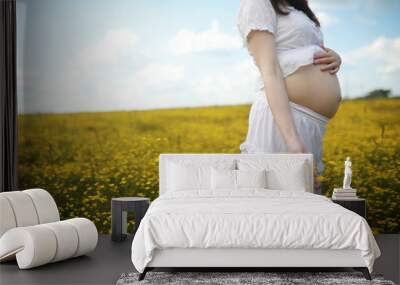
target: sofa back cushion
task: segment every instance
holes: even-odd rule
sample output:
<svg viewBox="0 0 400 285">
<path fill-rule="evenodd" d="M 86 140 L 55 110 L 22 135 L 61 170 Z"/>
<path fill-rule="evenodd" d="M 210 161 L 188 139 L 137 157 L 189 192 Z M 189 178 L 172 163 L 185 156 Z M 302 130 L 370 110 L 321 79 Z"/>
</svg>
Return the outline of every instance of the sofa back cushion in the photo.
<svg viewBox="0 0 400 285">
<path fill-rule="evenodd" d="M 13 191 L 0 193 L 0 237 L 7 231 L 12 228 L 30 226 L 46 223 L 60 221 L 59 213 L 55 202 L 51 195 L 46 190 L 40 189 L 29 189 L 22 191 Z"/>
</svg>

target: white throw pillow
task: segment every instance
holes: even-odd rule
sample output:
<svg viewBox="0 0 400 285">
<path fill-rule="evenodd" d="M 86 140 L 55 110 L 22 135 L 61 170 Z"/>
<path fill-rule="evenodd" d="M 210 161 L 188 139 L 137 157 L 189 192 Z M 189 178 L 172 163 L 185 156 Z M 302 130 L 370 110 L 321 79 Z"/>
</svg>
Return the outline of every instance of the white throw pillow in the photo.
<svg viewBox="0 0 400 285">
<path fill-rule="evenodd" d="M 211 168 L 211 190 L 238 190 L 242 188 L 266 188 L 267 184 L 267 178 L 265 169 L 257 170 L 239 170 L 223 169 L 219 169 Z"/>
<path fill-rule="evenodd" d="M 201 166 L 185 165 L 174 163 L 170 163 L 168 167 L 169 171 L 168 184 L 168 189 L 172 191 L 180 191 L 198 189 L 210 189 L 209 178 L 210 167 L 206 166 Z"/>
<path fill-rule="evenodd" d="M 267 172 L 264 168 L 260 170 L 236 170 L 237 184 L 237 188 L 267 188 Z"/>
<path fill-rule="evenodd" d="M 167 191 L 199 190 L 211 190 L 211 167 L 218 169 L 235 169 L 236 164 L 236 160 L 229 160 L 219 159 L 215 160 L 205 159 L 192 159 L 179 159 L 167 161 L 166 168 L 166 185 Z"/>
<path fill-rule="evenodd" d="M 211 189 L 215 190 L 222 189 L 236 189 L 236 170 L 230 169 L 221 169 L 211 168 Z"/>
<path fill-rule="evenodd" d="M 307 191 L 308 187 L 308 166 L 305 160 L 283 159 L 238 159 L 238 170 L 256 170 L 267 169 L 267 189 L 280 190 Z"/>
</svg>

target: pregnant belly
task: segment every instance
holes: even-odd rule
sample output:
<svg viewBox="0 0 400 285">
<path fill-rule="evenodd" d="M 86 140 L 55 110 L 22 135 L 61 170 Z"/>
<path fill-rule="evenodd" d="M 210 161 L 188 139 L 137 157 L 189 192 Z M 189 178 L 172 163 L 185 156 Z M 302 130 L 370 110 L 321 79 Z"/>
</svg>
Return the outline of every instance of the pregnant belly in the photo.
<svg viewBox="0 0 400 285">
<path fill-rule="evenodd" d="M 318 113 L 329 118 L 332 118 L 338 110 L 341 99 L 341 92 L 339 82 L 336 74 L 331 74 L 327 71 L 321 71 L 322 64 L 316 65 L 310 64 L 308 65 L 302 66 L 293 73 L 285 78 L 285 83 L 288 94 L 289 100 L 309 108 Z"/>
</svg>

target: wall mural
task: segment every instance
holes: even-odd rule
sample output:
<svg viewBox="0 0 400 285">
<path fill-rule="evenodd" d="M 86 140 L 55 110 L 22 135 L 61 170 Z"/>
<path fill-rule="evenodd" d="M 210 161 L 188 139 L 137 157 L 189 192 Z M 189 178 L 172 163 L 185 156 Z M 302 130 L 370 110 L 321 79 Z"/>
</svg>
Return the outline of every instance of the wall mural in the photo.
<svg viewBox="0 0 400 285">
<path fill-rule="evenodd" d="M 110 233 L 110 202 L 112 197 L 127 196 L 144 196 L 153 199 L 158 196 L 158 155 L 165 152 L 226 153 L 240 153 L 239 147 L 246 135 L 250 105 L 255 96 L 255 82 L 257 71 L 243 46 L 235 25 L 238 1 L 194 1 L 172 0 L 168 1 L 44 0 L 17 0 L 18 34 L 19 171 L 19 187 L 23 189 L 36 187 L 47 189 L 55 198 L 63 219 L 78 216 L 86 217 L 94 221 L 101 232 Z M 353 173 L 352 186 L 357 189 L 357 195 L 367 199 L 368 220 L 374 233 L 400 233 L 400 147 L 398 141 L 400 133 L 400 88 L 399 75 L 400 31 L 386 28 L 400 26 L 396 11 L 400 5 L 391 1 L 362 5 L 362 1 L 341 2 L 312 0 L 309 5 L 320 19 L 326 45 L 341 55 L 343 63 L 338 75 L 341 84 L 343 101 L 337 114 L 328 125 L 324 142 L 324 156 L 325 170 L 321 178 L 324 195 L 331 196 L 334 187 L 341 187 L 343 181 L 344 161 L 347 156 L 351 156 Z"/>
</svg>

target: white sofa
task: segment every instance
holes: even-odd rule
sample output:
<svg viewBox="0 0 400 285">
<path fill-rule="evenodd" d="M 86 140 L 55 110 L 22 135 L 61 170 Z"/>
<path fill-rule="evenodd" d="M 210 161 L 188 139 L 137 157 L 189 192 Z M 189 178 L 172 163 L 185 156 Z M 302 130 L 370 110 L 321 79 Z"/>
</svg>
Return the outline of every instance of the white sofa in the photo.
<svg viewBox="0 0 400 285">
<path fill-rule="evenodd" d="M 46 190 L 40 189 L 28 189 L 30 190 L 5 192 L 0 193 L 0 262 L 16 259 L 20 269 L 26 269 L 83 255 L 95 249 L 98 239 L 98 233 L 94 223 L 85 218 L 76 218 L 60 221 L 59 213 L 55 202 L 53 198 Z"/>
</svg>

